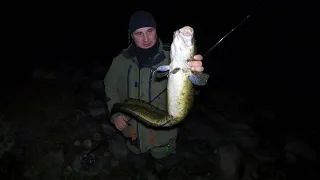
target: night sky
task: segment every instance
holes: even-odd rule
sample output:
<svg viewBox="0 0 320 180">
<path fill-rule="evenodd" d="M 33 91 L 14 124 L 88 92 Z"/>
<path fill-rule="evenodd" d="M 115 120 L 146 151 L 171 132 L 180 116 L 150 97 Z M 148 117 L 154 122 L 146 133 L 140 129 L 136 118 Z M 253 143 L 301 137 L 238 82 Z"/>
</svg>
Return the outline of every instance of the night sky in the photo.
<svg viewBox="0 0 320 180">
<path fill-rule="evenodd" d="M 10 55 L 2 61 L 2 81 L 16 84 L 17 80 L 30 74 L 32 66 L 45 65 L 55 67 L 59 61 L 69 62 L 76 67 L 85 67 L 95 60 L 108 67 L 113 57 L 120 53 L 122 49 L 127 47 L 127 31 L 128 19 L 134 10 L 146 10 L 151 12 L 157 20 L 159 36 L 164 42 L 171 43 L 173 31 L 185 25 L 190 25 L 195 28 L 198 50 L 202 55 L 221 38 L 248 15 L 252 14 L 250 18 L 223 41 L 204 60 L 205 71 L 213 75 L 210 81 L 210 87 L 225 87 L 241 93 L 251 98 L 253 102 L 270 104 L 291 118 L 299 116 L 301 121 L 310 120 L 310 114 L 318 109 L 312 104 L 318 96 L 316 77 L 318 55 L 315 52 L 319 42 L 315 41 L 316 33 L 316 5 L 294 1 L 278 3 L 267 1 L 260 3 L 256 0 L 240 1 L 184 1 L 173 4 L 173 1 L 142 1 L 132 3 L 107 2 L 103 4 L 85 3 L 78 2 L 73 4 L 46 4 L 32 3 L 11 5 L 5 19 L 8 23 L 10 41 L 6 46 Z"/>
</svg>

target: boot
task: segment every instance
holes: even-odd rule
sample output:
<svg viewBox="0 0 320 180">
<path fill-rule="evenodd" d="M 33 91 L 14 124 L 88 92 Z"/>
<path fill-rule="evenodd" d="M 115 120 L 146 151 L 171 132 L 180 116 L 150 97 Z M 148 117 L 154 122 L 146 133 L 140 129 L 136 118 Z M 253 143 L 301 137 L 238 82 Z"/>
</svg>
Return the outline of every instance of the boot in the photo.
<svg viewBox="0 0 320 180">
<path fill-rule="evenodd" d="M 159 159 L 155 160 L 155 168 L 158 173 L 159 173 L 170 170 L 171 168 L 180 162 L 181 158 L 181 157 L 175 154 L 171 154 L 161 159 Z"/>
<path fill-rule="evenodd" d="M 146 165 L 149 157 L 149 153 L 137 154 L 128 149 L 127 158 L 128 164 L 133 167 L 136 171 L 140 171 L 145 168 Z"/>
</svg>

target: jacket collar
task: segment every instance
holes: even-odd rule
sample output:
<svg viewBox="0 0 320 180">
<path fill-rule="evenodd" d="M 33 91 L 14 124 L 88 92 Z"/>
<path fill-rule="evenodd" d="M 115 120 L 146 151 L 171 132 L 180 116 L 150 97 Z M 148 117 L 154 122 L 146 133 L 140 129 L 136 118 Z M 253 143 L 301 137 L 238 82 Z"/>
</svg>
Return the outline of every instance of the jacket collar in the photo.
<svg viewBox="0 0 320 180">
<path fill-rule="evenodd" d="M 163 51 L 163 44 L 161 40 L 159 38 L 159 46 L 158 53 L 154 56 L 152 61 L 147 67 L 151 68 L 151 67 L 160 63 L 166 59 L 166 56 L 164 52 Z M 132 42 L 122 53 L 125 58 L 131 60 L 136 61 L 136 56 L 134 52 L 133 46 Z"/>
</svg>

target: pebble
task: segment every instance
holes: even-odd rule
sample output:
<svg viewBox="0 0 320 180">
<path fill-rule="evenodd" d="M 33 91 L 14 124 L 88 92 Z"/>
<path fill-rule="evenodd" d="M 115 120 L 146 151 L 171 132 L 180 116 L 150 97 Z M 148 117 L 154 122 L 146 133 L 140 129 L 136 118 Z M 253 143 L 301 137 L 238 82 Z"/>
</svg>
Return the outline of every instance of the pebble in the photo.
<svg viewBox="0 0 320 180">
<path fill-rule="evenodd" d="M 75 146 L 80 146 L 81 144 L 82 143 L 78 140 L 77 139 L 74 143 Z"/>
<path fill-rule="evenodd" d="M 84 143 L 84 147 L 87 148 L 91 148 L 92 146 L 92 141 L 90 140 L 86 140 L 82 143 Z"/>
<path fill-rule="evenodd" d="M 101 137 L 100 133 L 94 133 L 93 138 L 95 141 L 101 141 L 102 138 Z"/>
</svg>

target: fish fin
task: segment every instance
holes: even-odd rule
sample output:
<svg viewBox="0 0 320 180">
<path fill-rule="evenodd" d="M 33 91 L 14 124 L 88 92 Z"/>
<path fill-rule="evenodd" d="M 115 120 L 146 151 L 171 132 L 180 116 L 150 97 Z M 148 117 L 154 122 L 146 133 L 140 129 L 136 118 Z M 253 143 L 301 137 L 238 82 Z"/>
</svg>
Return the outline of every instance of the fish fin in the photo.
<svg viewBox="0 0 320 180">
<path fill-rule="evenodd" d="M 164 66 L 160 66 L 155 70 L 158 71 L 165 72 L 170 70 L 170 66 L 168 65 L 162 65 Z"/>
<path fill-rule="evenodd" d="M 180 68 L 176 68 L 174 69 L 169 73 L 171 74 L 175 74 L 176 73 L 180 70 L 182 69 Z"/>
<path fill-rule="evenodd" d="M 176 68 L 171 71 L 170 70 L 170 66 L 168 65 L 163 65 L 165 66 L 160 66 L 154 71 L 152 76 L 154 77 L 152 78 L 160 79 L 166 76 L 168 77 L 170 74 L 174 74 L 178 72 L 178 71 L 182 69 L 180 68 Z"/>
<path fill-rule="evenodd" d="M 206 85 L 208 80 L 210 76 L 209 74 L 197 72 L 193 72 L 189 77 L 189 79 L 192 83 L 193 84 L 199 86 L 204 86 Z"/>
<path fill-rule="evenodd" d="M 160 72 L 154 71 L 152 76 L 154 77 L 151 77 L 155 80 L 156 79 L 160 79 L 164 78 L 169 75 L 169 71 L 165 72 Z"/>
<path fill-rule="evenodd" d="M 155 79 L 160 79 L 165 77 L 169 74 L 170 66 L 168 65 L 162 65 L 164 66 L 159 66 L 154 72 L 153 70 L 152 78 Z"/>
<path fill-rule="evenodd" d="M 178 71 L 182 69 L 180 68 L 176 68 L 174 69 L 166 75 L 168 76 L 166 77 L 169 77 L 170 74 L 174 74 L 178 72 Z"/>
</svg>

